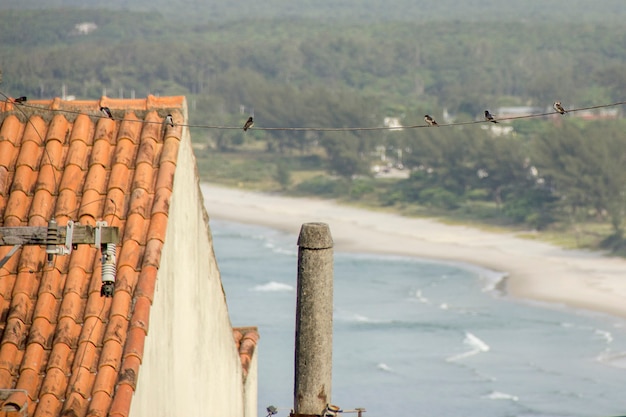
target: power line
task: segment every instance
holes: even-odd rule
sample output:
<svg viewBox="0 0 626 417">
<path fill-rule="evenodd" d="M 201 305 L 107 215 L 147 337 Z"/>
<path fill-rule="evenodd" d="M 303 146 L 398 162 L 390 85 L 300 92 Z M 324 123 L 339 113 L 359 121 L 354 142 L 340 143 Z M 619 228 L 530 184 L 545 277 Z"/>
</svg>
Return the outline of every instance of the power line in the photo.
<svg viewBox="0 0 626 417">
<path fill-rule="evenodd" d="M 401 126 L 353 127 L 258 127 L 256 125 L 249 130 L 270 131 L 316 131 L 320 132 L 337 131 L 380 131 L 387 130 L 408 129 L 431 128 L 426 124 Z M 26 103 L 14 104 L 14 105 L 41 111 L 57 113 L 63 113 L 79 115 L 83 114 L 92 117 L 100 119 L 111 119 L 115 121 L 119 121 L 134 122 L 146 124 L 157 124 L 161 125 L 165 122 L 160 122 L 141 120 L 128 120 L 104 116 L 100 111 L 96 111 L 92 114 L 81 111 L 66 109 L 52 109 L 41 106 L 37 106 Z M 242 126 L 207 125 L 201 124 L 178 124 L 177 122 L 176 126 L 200 129 L 217 130 L 241 130 Z M 496 117 L 496 121 L 506 121 L 545 117 L 555 115 L 562 116 L 556 111 L 545 112 L 525 115 L 504 117 L 500 118 Z M 626 104 L 626 101 L 617 102 L 577 108 L 567 110 L 568 113 L 572 113 L 603 108 L 615 107 Z M 438 124 L 438 127 L 447 127 L 460 126 L 489 123 L 491 121 L 485 120 L 475 120 L 473 121 L 459 122 Z M 7 102 L 13 102 L 7 95 L 0 91 L 0 95 L 4 96 Z"/>
</svg>

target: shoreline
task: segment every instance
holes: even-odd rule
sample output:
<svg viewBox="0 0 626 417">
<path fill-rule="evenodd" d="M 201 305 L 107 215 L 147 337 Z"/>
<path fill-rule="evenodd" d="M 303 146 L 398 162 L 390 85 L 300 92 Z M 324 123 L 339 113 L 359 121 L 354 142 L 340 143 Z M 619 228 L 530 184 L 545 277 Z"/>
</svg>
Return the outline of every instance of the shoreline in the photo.
<svg viewBox="0 0 626 417">
<path fill-rule="evenodd" d="M 604 313 L 626 318 L 626 259 L 606 256 L 599 252 L 563 249 L 547 243 L 520 238 L 513 233 L 488 232 L 465 226 L 447 225 L 431 219 L 406 217 L 396 214 L 378 212 L 342 205 L 331 200 L 288 197 L 225 187 L 209 183 L 200 184 L 209 219 L 213 218 L 266 226 L 298 235 L 302 224 L 310 222 L 323 222 L 329 224 L 335 250 L 344 252 L 398 255 L 431 260 L 465 264 L 487 269 L 503 276 L 496 287 L 515 298 L 533 300 Z"/>
</svg>

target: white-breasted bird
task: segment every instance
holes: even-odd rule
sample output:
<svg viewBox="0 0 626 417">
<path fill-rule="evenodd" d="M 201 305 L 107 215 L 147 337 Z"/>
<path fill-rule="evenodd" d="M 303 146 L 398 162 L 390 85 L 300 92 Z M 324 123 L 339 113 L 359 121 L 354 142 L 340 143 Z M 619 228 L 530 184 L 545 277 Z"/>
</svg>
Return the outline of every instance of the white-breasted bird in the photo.
<svg viewBox="0 0 626 417">
<path fill-rule="evenodd" d="M 173 118 L 171 114 L 168 114 L 166 117 L 165 122 L 172 127 L 174 127 L 174 123 Z"/>
<path fill-rule="evenodd" d="M 243 127 L 244 132 L 246 131 L 254 125 L 254 121 L 252 116 L 250 116 L 247 120 Z"/>
<path fill-rule="evenodd" d="M 563 107 L 560 101 L 555 101 L 553 105 L 553 107 L 555 110 L 556 111 L 562 115 L 568 112 L 566 112 L 566 111 Z"/>
<path fill-rule="evenodd" d="M 113 117 L 111 112 L 109 108 L 107 107 L 100 107 L 100 111 L 107 117 L 112 119 Z"/>
<path fill-rule="evenodd" d="M 429 126 L 438 126 L 437 121 L 436 123 L 435 119 L 428 115 L 426 115 L 425 114 L 424 119 Z"/>
<path fill-rule="evenodd" d="M 494 117 L 487 109 L 486 111 L 485 109 L 484 114 L 486 120 L 494 123 L 498 123 L 498 122 Z"/>
</svg>

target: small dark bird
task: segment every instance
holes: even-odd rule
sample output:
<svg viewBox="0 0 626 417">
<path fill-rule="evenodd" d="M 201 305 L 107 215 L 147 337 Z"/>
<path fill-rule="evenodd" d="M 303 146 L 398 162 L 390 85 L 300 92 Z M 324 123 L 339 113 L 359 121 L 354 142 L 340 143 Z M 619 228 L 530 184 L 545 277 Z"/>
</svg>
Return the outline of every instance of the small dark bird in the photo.
<svg viewBox="0 0 626 417">
<path fill-rule="evenodd" d="M 435 119 L 428 115 L 426 115 L 425 114 L 424 119 L 429 126 L 438 126 L 437 121 L 436 123 Z"/>
<path fill-rule="evenodd" d="M 565 109 L 562 106 L 560 101 L 556 101 L 555 103 L 554 101 L 553 107 L 556 111 L 562 115 L 566 113 L 567 113 Z"/>
<path fill-rule="evenodd" d="M 484 115 L 486 120 L 494 123 L 498 123 L 498 121 L 494 118 L 493 114 L 492 116 L 488 110 L 485 110 Z"/>
<path fill-rule="evenodd" d="M 278 410 L 275 406 L 271 405 L 266 408 L 266 409 L 268 413 L 266 417 L 268 417 L 277 414 Z"/>
<path fill-rule="evenodd" d="M 174 127 L 174 123 L 173 118 L 171 114 L 168 114 L 166 117 L 165 122 L 172 127 Z"/>
<path fill-rule="evenodd" d="M 246 131 L 254 125 L 253 117 L 251 115 L 247 120 L 243 127 L 244 132 Z"/>
<path fill-rule="evenodd" d="M 109 108 L 107 107 L 100 107 L 100 111 L 104 113 L 103 114 L 109 118 L 113 119 L 113 116 Z"/>
<path fill-rule="evenodd" d="M 20 96 L 22 97 L 14 98 L 13 101 L 14 103 L 21 104 L 27 101 L 27 97 L 25 96 Z"/>
</svg>

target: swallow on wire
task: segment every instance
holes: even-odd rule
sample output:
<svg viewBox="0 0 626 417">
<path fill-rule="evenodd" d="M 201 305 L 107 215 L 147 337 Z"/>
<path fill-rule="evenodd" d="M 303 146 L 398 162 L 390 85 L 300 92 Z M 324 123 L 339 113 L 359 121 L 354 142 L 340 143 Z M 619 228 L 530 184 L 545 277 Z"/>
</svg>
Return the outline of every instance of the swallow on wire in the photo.
<svg viewBox="0 0 626 417">
<path fill-rule="evenodd" d="M 244 132 L 246 131 L 254 125 L 253 117 L 251 115 L 247 120 L 243 127 Z"/>
<path fill-rule="evenodd" d="M 429 126 L 438 126 L 438 124 L 435 120 L 435 119 L 428 115 L 426 115 L 425 114 L 424 119 Z"/>
<path fill-rule="evenodd" d="M 562 115 L 568 112 L 564 109 L 560 101 L 555 101 L 553 105 L 553 107 L 556 111 Z"/>
<path fill-rule="evenodd" d="M 171 114 L 168 114 L 166 117 L 165 122 L 172 127 L 174 127 L 174 123 L 173 118 Z"/>
<path fill-rule="evenodd" d="M 27 101 L 27 97 L 25 96 L 20 96 L 22 97 L 14 98 L 13 101 L 14 103 L 21 104 Z"/>
<path fill-rule="evenodd" d="M 486 120 L 494 123 L 498 123 L 498 122 L 494 117 L 488 110 L 485 110 L 484 115 Z"/>
<path fill-rule="evenodd" d="M 100 107 L 100 111 L 107 117 L 113 119 L 113 116 L 109 108 L 107 107 Z"/>
</svg>

